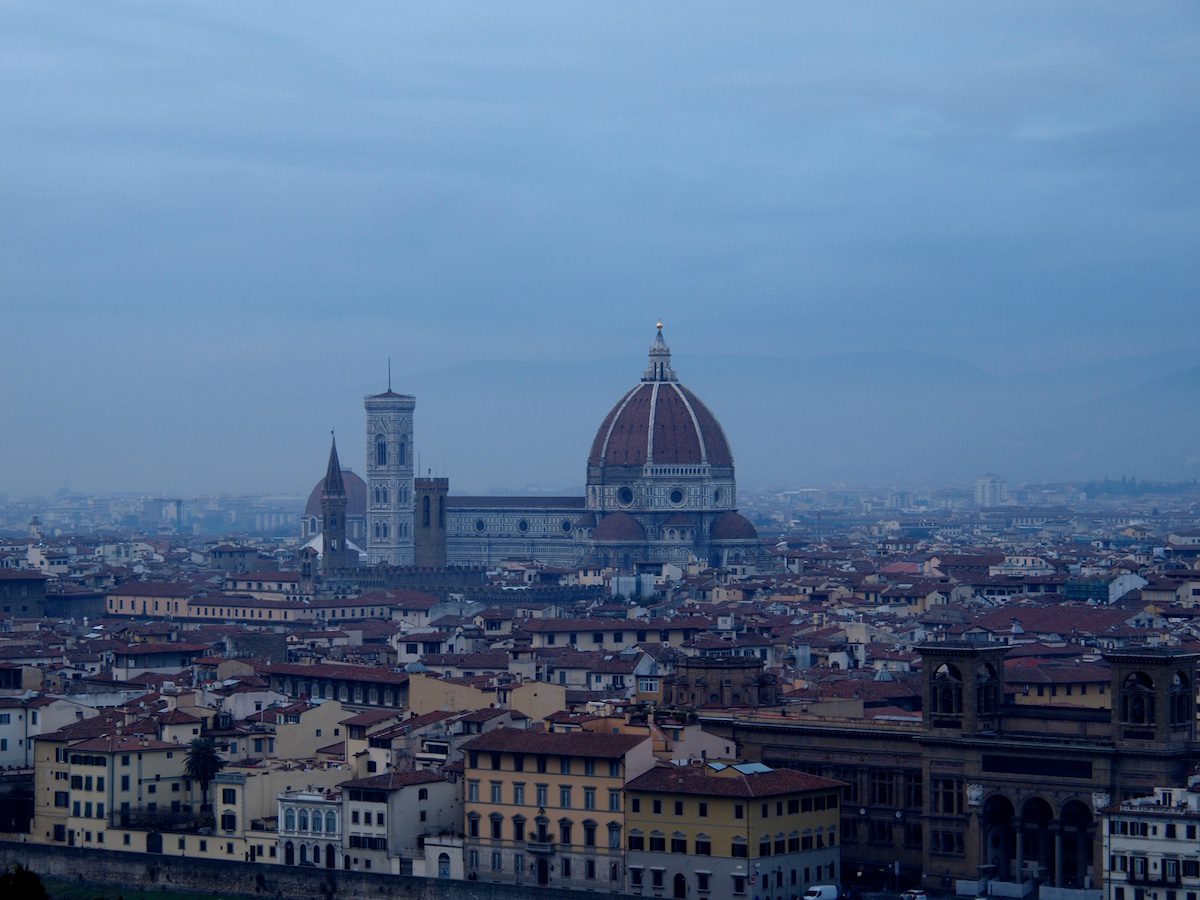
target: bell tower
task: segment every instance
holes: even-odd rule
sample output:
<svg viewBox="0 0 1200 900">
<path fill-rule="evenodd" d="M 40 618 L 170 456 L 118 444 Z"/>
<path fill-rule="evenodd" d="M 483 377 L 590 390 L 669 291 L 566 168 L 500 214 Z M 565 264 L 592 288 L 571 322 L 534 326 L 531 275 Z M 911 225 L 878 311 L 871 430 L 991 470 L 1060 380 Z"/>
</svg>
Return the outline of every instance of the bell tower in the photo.
<svg viewBox="0 0 1200 900">
<path fill-rule="evenodd" d="M 395 392 L 391 389 L 389 365 L 389 383 L 387 392 L 365 397 L 367 460 L 367 551 L 369 565 L 405 566 L 414 564 L 414 496 L 413 431 L 416 397 Z"/>
<path fill-rule="evenodd" d="M 923 704 L 923 725 L 925 730 L 952 731 L 963 736 L 1000 732 L 1002 728 L 1002 709 L 1005 698 L 1004 659 L 1008 648 L 1005 644 L 962 641 L 946 641 L 920 645 L 916 650 L 921 654 L 924 681 Z"/>
<path fill-rule="evenodd" d="M 330 455 L 321 495 L 323 550 L 321 562 L 322 575 L 329 575 L 339 570 L 356 566 L 358 562 L 357 552 L 350 549 L 347 543 L 346 512 L 348 502 L 336 446 L 336 440 L 331 437 Z"/>
</svg>

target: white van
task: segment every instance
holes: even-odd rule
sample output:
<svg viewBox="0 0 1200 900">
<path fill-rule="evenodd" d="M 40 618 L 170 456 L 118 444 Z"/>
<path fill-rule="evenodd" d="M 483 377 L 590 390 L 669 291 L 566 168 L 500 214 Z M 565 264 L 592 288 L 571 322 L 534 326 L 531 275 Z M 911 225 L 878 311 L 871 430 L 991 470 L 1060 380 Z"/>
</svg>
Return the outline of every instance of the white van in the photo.
<svg viewBox="0 0 1200 900">
<path fill-rule="evenodd" d="M 838 900 L 840 894 L 839 889 L 836 885 L 812 885 L 803 896 L 803 900 Z"/>
</svg>

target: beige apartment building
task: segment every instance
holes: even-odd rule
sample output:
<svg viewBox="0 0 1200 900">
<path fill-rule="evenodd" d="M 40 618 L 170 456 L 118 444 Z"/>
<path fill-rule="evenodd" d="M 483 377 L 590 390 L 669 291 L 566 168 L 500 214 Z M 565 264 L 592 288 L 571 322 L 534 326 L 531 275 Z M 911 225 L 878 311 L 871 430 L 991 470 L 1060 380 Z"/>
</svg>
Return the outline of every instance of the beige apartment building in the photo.
<svg viewBox="0 0 1200 900">
<path fill-rule="evenodd" d="M 464 810 L 466 829 L 466 877 L 488 881 L 619 892 L 624 884 L 623 856 L 624 784 L 654 766 L 651 739 L 644 735 L 587 733 L 536 733 L 502 727 L 465 743 Z"/>
<path fill-rule="evenodd" d="M 769 900 L 785 900 L 803 894 L 811 884 L 837 884 L 840 880 L 838 832 L 841 782 L 788 769 L 772 769 L 758 763 L 730 765 L 697 761 L 691 764 L 658 766 L 628 781 L 625 792 L 627 892 L 649 896 L 680 898 L 720 898 L 753 895 Z"/>
</svg>

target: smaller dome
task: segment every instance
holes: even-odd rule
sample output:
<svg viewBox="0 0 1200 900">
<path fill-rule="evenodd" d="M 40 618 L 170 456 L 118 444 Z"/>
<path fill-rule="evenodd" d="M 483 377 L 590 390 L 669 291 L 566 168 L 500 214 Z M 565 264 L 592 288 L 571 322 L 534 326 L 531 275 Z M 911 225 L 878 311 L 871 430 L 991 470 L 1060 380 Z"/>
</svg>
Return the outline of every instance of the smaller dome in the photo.
<svg viewBox="0 0 1200 900">
<path fill-rule="evenodd" d="M 607 515 L 594 530 L 592 537 L 595 542 L 645 542 L 646 534 L 642 525 L 632 516 L 623 512 L 615 512 Z"/>
<path fill-rule="evenodd" d="M 364 480 L 348 468 L 342 468 L 341 471 L 347 498 L 346 516 L 365 516 L 367 511 L 367 486 Z M 310 494 L 304 510 L 304 516 L 321 516 L 322 512 L 321 502 L 324 485 L 324 477 L 316 483 Z"/>
<path fill-rule="evenodd" d="M 749 520 L 740 514 L 732 510 L 724 513 L 714 521 L 710 528 L 710 537 L 714 540 L 758 540 L 757 530 Z"/>
</svg>

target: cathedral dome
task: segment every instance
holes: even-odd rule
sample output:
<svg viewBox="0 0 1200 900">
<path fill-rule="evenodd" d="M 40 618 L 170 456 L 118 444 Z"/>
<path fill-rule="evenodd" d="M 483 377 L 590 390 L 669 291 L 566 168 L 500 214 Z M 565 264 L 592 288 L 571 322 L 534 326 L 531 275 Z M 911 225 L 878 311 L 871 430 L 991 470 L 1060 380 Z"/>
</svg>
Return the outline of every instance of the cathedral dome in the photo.
<svg viewBox="0 0 1200 900">
<path fill-rule="evenodd" d="M 642 525 L 632 516 L 623 512 L 614 512 L 607 515 L 596 528 L 593 533 L 593 540 L 599 542 L 644 542 L 646 538 L 646 533 Z"/>
<path fill-rule="evenodd" d="M 759 537 L 756 528 L 747 518 L 732 510 L 724 513 L 713 522 L 710 528 L 710 537 L 714 540 L 752 540 L 757 541 Z"/>
<path fill-rule="evenodd" d="M 351 517 L 365 517 L 367 512 L 367 486 L 363 479 L 349 469 L 343 468 L 341 472 L 347 500 L 346 516 Z M 320 517 L 322 513 L 321 500 L 325 479 L 321 478 L 316 484 L 310 494 L 304 510 L 304 516 L 315 516 Z"/>
<path fill-rule="evenodd" d="M 679 383 L 670 364 L 670 352 L 662 338 L 661 324 L 650 352 L 650 362 L 641 382 L 625 394 L 607 414 L 594 437 L 587 466 L 704 465 L 726 467 L 733 466 L 732 455 L 723 431 L 716 418 L 695 394 Z"/>
</svg>

